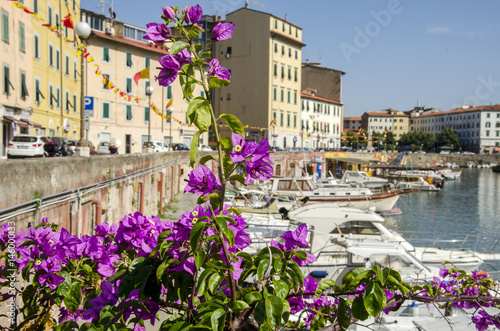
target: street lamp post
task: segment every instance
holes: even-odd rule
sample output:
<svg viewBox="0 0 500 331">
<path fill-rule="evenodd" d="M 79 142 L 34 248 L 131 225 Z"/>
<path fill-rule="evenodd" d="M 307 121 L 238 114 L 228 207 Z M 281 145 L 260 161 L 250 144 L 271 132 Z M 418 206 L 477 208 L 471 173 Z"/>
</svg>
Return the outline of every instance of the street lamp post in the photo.
<svg viewBox="0 0 500 331">
<path fill-rule="evenodd" d="M 150 134 L 151 128 L 151 121 L 150 123 L 151 117 L 151 95 L 152 95 L 154 91 L 153 87 L 149 85 L 146 89 L 146 94 L 147 94 L 149 99 L 148 106 L 149 106 L 148 111 L 148 145 L 147 143 L 148 148 L 147 149 L 148 153 L 152 152 L 151 143 L 151 132 Z"/>
<path fill-rule="evenodd" d="M 170 146 L 173 142 L 172 129 L 172 120 L 174 108 L 171 106 L 167 108 L 168 113 L 167 116 L 170 116 L 170 122 L 169 133 L 170 139 L 169 148 L 170 150 Z"/>
<path fill-rule="evenodd" d="M 84 51 L 82 51 L 81 58 L 81 81 L 80 112 L 81 110 L 80 119 L 80 138 L 77 144 L 76 151 L 77 155 L 81 156 L 90 157 L 90 150 L 87 142 L 84 137 L 85 133 L 85 93 L 85 88 L 86 84 L 85 77 L 85 57 Z M 82 46 L 86 40 L 91 34 L 91 29 L 88 23 L 83 21 L 76 24 L 75 28 L 75 32 L 80 38 Z"/>
</svg>

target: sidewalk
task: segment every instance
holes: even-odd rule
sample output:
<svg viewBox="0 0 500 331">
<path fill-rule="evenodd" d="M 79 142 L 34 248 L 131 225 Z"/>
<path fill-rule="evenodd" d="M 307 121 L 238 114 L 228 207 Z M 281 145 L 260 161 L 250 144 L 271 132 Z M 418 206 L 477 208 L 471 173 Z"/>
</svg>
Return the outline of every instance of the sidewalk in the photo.
<svg viewBox="0 0 500 331">
<path fill-rule="evenodd" d="M 181 215 L 185 213 L 193 210 L 197 205 L 198 195 L 189 193 L 179 193 L 173 197 L 175 198 L 167 204 L 165 208 L 165 212 L 163 216 L 166 220 L 174 221 L 178 221 Z"/>
</svg>

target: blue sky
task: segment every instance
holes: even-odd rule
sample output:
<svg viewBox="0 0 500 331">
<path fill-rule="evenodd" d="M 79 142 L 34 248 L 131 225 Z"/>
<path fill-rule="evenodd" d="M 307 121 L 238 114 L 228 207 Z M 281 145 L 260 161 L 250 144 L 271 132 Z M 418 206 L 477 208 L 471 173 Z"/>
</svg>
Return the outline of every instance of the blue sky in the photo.
<svg viewBox="0 0 500 331">
<path fill-rule="evenodd" d="M 303 61 L 321 62 L 323 66 L 343 71 L 343 97 L 345 116 L 360 116 L 363 112 L 390 108 L 404 111 L 412 109 L 420 100 L 420 105 L 448 110 L 463 104 L 486 105 L 500 103 L 500 22 L 497 17 L 500 10 L 500 0 L 467 1 L 461 0 L 388 0 L 384 1 L 364 0 L 317 0 L 307 1 L 285 0 L 248 1 L 250 8 L 266 12 L 287 20 L 303 29 Z M 205 14 L 218 14 L 224 18 L 226 14 L 244 6 L 245 0 L 201 0 L 197 2 L 158 0 L 114 0 L 114 9 L 118 20 L 144 27 L 148 22 L 159 21 L 160 7 L 168 5 L 183 7 L 188 4 L 201 4 Z M 82 0 L 82 7 L 97 12 L 101 11 L 101 0 Z M 111 0 L 105 0 L 105 12 L 109 7 Z"/>
</svg>

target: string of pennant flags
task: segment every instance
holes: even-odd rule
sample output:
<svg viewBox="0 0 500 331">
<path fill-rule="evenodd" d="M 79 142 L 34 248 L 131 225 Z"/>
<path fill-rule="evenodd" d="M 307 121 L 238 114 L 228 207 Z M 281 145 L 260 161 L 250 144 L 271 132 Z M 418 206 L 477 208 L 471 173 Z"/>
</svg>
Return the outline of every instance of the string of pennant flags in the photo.
<svg viewBox="0 0 500 331">
<path fill-rule="evenodd" d="M 48 21 L 37 14 L 37 13 L 32 11 L 22 4 L 17 1 L 19 0 L 6 0 L 8 1 L 12 1 L 13 6 L 17 8 L 21 9 L 26 13 L 31 15 L 41 21 L 43 22 Z M 70 13 L 67 14 L 62 21 L 62 26 L 73 29 L 74 28 L 72 18 Z M 40 24 L 60 36 L 63 36 L 58 26 L 53 26 L 49 23 Z M 66 42 L 71 43 L 75 43 L 75 39 L 72 40 L 66 37 L 61 38 Z"/>
<path fill-rule="evenodd" d="M 149 99 L 132 95 L 120 88 L 109 79 L 101 70 L 99 64 L 95 63 L 94 57 L 90 53 L 87 48 L 87 45 L 84 44 L 77 46 L 77 57 L 83 54 L 83 58 L 86 59 L 87 63 L 93 63 L 95 70 L 95 75 L 102 78 L 103 85 L 108 89 L 112 90 L 113 93 L 117 94 L 127 102 L 143 103 L 149 101 Z M 173 121 L 182 126 L 192 126 L 176 118 L 169 112 L 165 114 L 156 107 L 152 102 L 150 106 L 154 113 L 164 119 Z M 13 6 L 22 10 L 27 14 L 31 15 L 42 22 L 48 21 L 16 0 L 6 0 L 12 2 Z M 78 44 L 76 37 L 72 40 L 62 36 L 59 25 L 53 26 L 49 23 L 40 24 L 63 38 L 63 40 L 69 43 Z M 71 14 L 68 7 L 68 14 L 61 21 L 63 27 L 74 29 L 74 26 Z M 138 84 L 138 79 L 149 78 L 149 68 L 146 68 L 137 73 L 134 77 L 134 81 Z M 270 129 L 254 126 L 245 125 L 244 128 L 254 129 L 262 131 L 266 131 Z M 171 98 L 166 107 L 169 108 L 173 102 Z M 228 125 L 222 124 L 218 124 L 218 127 L 228 127 Z M 270 123 L 271 126 L 275 120 Z M 147 69 L 147 76 L 145 73 Z"/>
</svg>

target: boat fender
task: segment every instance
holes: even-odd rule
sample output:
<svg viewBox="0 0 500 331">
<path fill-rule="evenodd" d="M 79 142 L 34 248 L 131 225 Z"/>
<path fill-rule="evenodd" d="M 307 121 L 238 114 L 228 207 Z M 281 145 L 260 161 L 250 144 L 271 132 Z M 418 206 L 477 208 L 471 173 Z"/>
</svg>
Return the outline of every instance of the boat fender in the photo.
<svg viewBox="0 0 500 331">
<path fill-rule="evenodd" d="M 281 207 L 279 210 L 279 214 L 280 213 L 283 220 L 287 220 L 288 218 L 288 211 L 285 207 Z"/>
<path fill-rule="evenodd" d="M 328 272 L 327 271 L 316 270 L 314 271 L 313 271 L 309 274 L 314 278 L 325 278 L 328 274 Z"/>
</svg>

